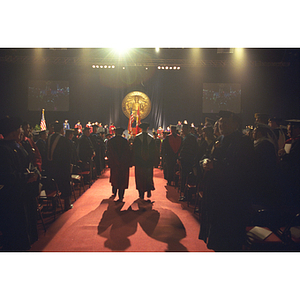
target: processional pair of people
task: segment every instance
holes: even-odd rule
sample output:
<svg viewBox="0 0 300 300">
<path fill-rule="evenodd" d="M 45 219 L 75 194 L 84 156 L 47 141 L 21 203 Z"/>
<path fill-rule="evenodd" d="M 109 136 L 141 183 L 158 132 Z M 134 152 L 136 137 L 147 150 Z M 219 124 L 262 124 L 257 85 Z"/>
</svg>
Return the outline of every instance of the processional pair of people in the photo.
<svg viewBox="0 0 300 300">
<path fill-rule="evenodd" d="M 155 161 L 155 142 L 152 136 L 147 131 L 149 127 L 149 123 L 143 123 L 138 126 L 142 129 L 142 132 L 136 135 L 133 142 L 132 153 L 128 141 L 122 136 L 124 129 L 119 127 L 115 129 L 115 136 L 110 139 L 107 144 L 107 151 L 110 170 L 110 180 L 112 187 L 112 191 L 114 196 L 118 194 L 119 198 L 118 201 L 122 201 L 124 197 L 125 189 L 128 189 L 129 179 L 129 169 L 133 164 L 135 167 L 135 178 L 136 188 L 139 194 L 139 198 L 144 199 L 145 192 L 147 192 L 147 197 L 151 197 L 151 191 L 155 189 L 153 179 L 153 168 Z"/>
</svg>

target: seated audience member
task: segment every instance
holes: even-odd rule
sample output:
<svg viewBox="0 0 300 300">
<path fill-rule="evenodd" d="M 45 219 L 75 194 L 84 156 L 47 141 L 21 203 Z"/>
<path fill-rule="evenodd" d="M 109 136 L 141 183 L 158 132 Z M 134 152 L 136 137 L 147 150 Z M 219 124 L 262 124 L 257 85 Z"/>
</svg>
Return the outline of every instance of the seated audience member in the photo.
<svg viewBox="0 0 300 300">
<path fill-rule="evenodd" d="M 63 136 L 64 131 L 62 123 L 57 122 L 53 124 L 55 133 L 48 137 L 47 151 L 48 159 L 48 168 L 47 173 L 50 178 L 54 178 L 56 182 L 61 193 L 61 198 L 64 199 L 64 207 L 66 211 L 72 208 L 70 196 L 71 196 L 70 175 L 71 177 L 71 149 L 69 141 Z"/>
<path fill-rule="evenodd" d="M 6 117 L 0 120 L 0 132 L 4 137 L 0 142 L 0 230 L 2 233 L 2 251 L 22 251 L 30 249 L 31 245 L 37 238 L 37 234 L 36 221 L 32 223 L 31 215 L 36 217 L 36 202 L 29 203 L 25 193 L 28 188 L 28 184 L 35 182 L 38 178 L 38 173 L 28 171 L 28 161 L 26 158 L 27 153 L 23 147 L 18 143 L 20 140 L 20 131 L 21 121 L 14 118 Z"/>
</svg>

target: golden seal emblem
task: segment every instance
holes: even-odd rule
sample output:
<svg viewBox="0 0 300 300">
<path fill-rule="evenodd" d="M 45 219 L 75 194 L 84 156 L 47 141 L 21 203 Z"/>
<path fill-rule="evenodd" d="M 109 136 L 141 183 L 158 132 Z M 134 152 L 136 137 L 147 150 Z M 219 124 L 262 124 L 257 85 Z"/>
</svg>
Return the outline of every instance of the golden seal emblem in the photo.
<svg viewBox="0 0 300 300">
<path fill-rule="evenodd" d="M 140 118 L 141 120 L 146 118 L 149 114 L 151 110 L 151 102 L 149 98 L 146 94 L 139 91 L 134 91 L 129 93 L 125 96 L 125 97 L 122 102 L 122 109 L 124 114 L 129 118 L 130 117 L 131 109 L 135 120 L 137 115 L 137 113 L 139 108 Z"/>
</svg>

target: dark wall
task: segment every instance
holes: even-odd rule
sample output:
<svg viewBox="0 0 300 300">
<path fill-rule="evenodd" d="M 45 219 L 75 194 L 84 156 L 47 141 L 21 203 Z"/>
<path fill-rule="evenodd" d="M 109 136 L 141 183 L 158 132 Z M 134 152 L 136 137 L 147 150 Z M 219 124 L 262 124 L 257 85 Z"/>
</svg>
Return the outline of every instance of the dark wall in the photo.
<svg viewBox="0 0 300 300">
<path fill-rule="evenodd" d="M 106 124 L 113 122 L 118 126 L 127 127 L 128 119 L 122 112 L 121 103 L 126 94 L 133 90 L 140 90 L 148 95 L 152 103 L 152 109 L 145 121 L 150 122 L 150 126 L 154 128 L 161 126 L 165 127 L 178 121 L 185 119 L 196 124 L 203 122 L 207 115 L 202 115 L 202 83 L 216 82 L 236 82 L 242 84 L 242 117 L 245 124 L 252 124 L 254 112 L 263 112 L 283 118 L 300 118 L 299 95 L 299 65 L 297 59 L 288 67 L 247 67 L 240 71 L 230 67 L 218 68 L 211 67 L 201 68 L 190 67 L 179 70 L 158 70 L 154 68 L 146 71 L 142 68 L 131 67 L 126 69 L 96 70 L 79 66 L 47 65 L 42 66 L 8 63 L 0 65 L 1 118 L 5 115 L 17 115 L 29 121 L 33 125 L 40 123 L 41 112 L 27 110 L 28 79 L 66 80 L 70 81 L 70 108 L 68 112 L 45 112 L 46 122 L 69 119 L 72 127 L 79 118 L 83 124 L 88 121 L 97 121 Z"/>
</svg>

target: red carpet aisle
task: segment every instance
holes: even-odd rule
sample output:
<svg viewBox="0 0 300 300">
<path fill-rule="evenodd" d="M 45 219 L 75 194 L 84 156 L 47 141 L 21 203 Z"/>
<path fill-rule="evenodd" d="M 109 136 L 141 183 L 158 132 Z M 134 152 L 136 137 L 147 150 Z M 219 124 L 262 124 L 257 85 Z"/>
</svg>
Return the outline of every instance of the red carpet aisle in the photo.
<svg viewBox="0 0 300 300">
<path fill-rule="evenodd" d="M 146 252 L 181 251 L 197 252 L 208 251 L 204 242 L 198 239 L 200 225 L 198 219 L 186 208 L 186 204 L 178 202 L 178 193 L 174 187 L 167 187 L 161 170 L 154 168 L 154 182 L 156 190 L 152 192 L 152 197 L 146 201 L 138 199 L 138 193 L 135 188 L 134 171 L 134 166 L 130 171 L 129 189 L 125 191 L 123 202 L 119 203 L 112 198 L 111 186 L 109 182 L 109 168 L 74 204 L 74 208 L 59 216 L 59 217 L 32 247 L 32 251 L 63 251 L 74 252 L 85 251 L 104 252 L 113 251 Z"/>
</svg>

